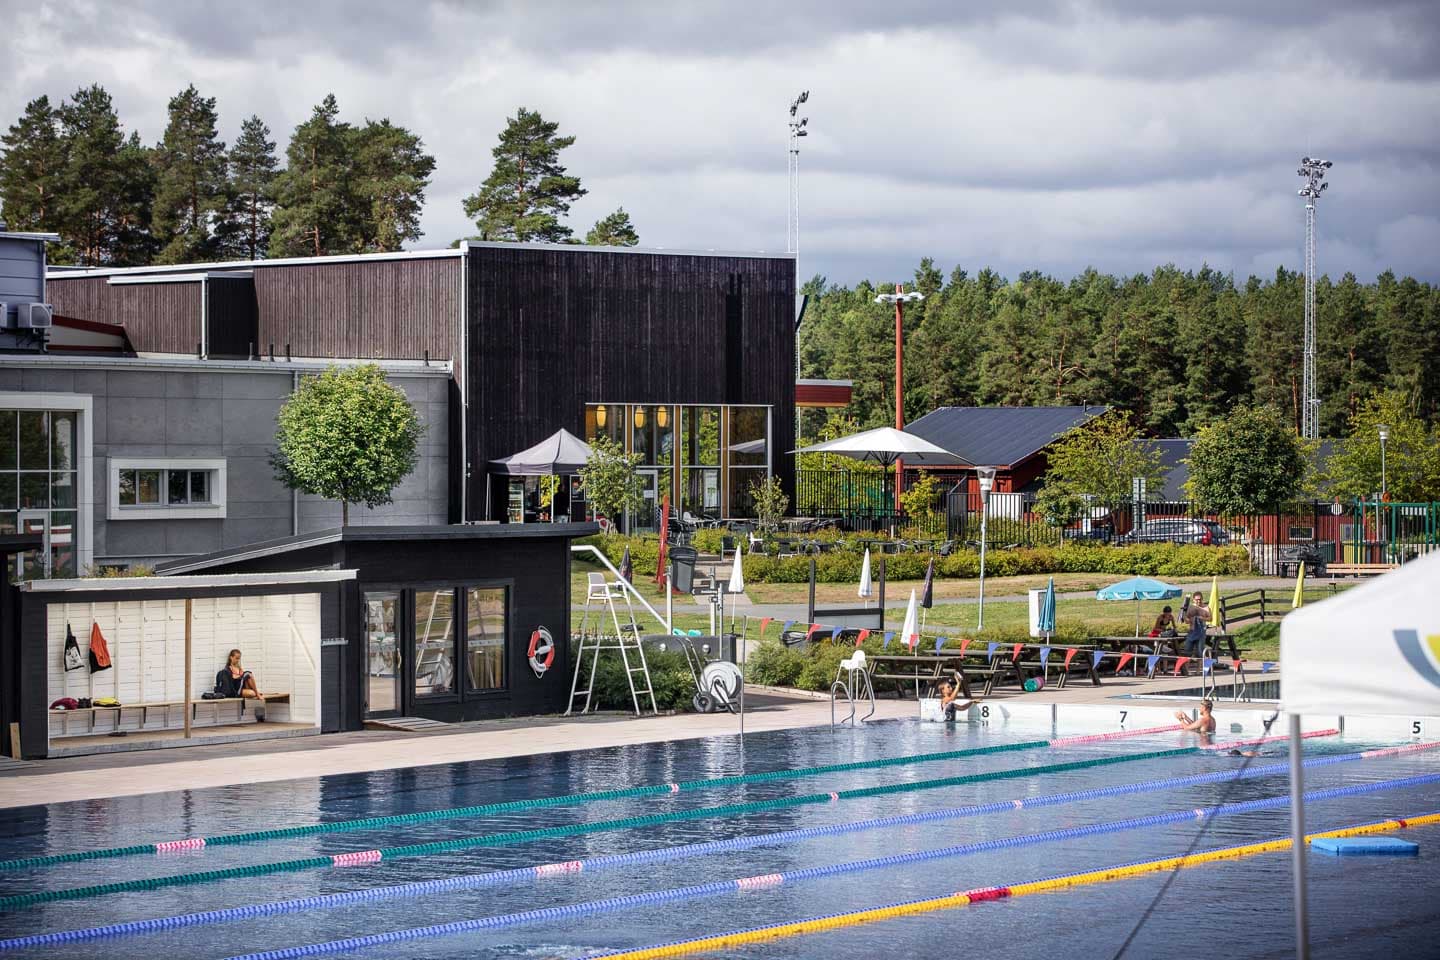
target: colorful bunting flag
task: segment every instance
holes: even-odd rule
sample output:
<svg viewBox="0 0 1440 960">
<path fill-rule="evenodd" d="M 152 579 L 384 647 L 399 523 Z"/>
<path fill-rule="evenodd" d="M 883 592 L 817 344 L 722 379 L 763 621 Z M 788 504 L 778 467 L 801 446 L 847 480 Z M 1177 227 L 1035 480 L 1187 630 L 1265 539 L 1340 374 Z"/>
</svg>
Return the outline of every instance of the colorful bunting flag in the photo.
<svg viewBox="0 0 1440 960">
<path fill-rule="evenodd" d="M 970 638 L 962 638 L 961 642 L 960 651 L 961 655 L 964 656 L 968 647 L 973 640 Z"/>
<path fill-rule="evenodd" d="M 993 658 L 999 645 L 998 642 L 989 642 L 987 650 L 987 662 L 993 661 Z"/>
<path fill-rule="evenodd" d="M 888 649 L 888 646 L 894 635 L 894 631 L 885 631 L 883 638 L 882 649 Z"/>
<path fill-rule="evenodd" d="M 1064 662 L 1064 665 L 1067 669 L 1077 653 L 1079 652 L 1077 648 L 1072 648 L 1067 651 Z"/>
<path fill-rule="evenodd" d="M 1148 655 L 1146 663 L 1147 675 L 1153 676 L 1157 666 L 1160 656 L 1156 654 Z"/>
<path fill-rule="evenodd" d="M 792 620 L 786 620 L 783 624 L 781 630 L 782 639 L 784 634 L 788 633 L 796 621 Z"/>
<path fill-rule="evenodd" d="M 940 653 L 948 639 L 948 638 L 942 636 L 936 637 L 935 644 L 935 653 Z"/>
<path fill-rule="evenodd" d="M 856 647 L 860 647 L 870 634 L 870 629 L 861 629 L 857 635 L 855 643 Z"/>
<path fill-rule="evenodd" d="M 1023 647 L 1023 643 L 1014 643 L 1012 651 L 1012 662 L 1018 662 Z"/>
<path fill-rule="evenodd" d="M 1211 674 L 1215 660 L 1209 656 L 1202 659 L 1202 673 L 1207 674 Z"/>
<path fill-rule="evenodd" d="M 770 622 L 772 622 L 772 618 L 768 617 L 762 617 L 760 623 L 760 636 L 763 640 L 765 630 Z"/>
<path fill-rule="evenodd" d="M 1185 665 L 1192 658 L 1182 656 L 1177 658 L 1172 676 L 1179 676 L 1181 671 Z"/>
<path fill-rule="evenodd" d="M 1133 652 L 1123 652 L 1120 657 L 1116 669 L 1117 674 L 1122 671 L 1134 656 Z"/>
<path fill-rule="evenodd" d="M 1262 661 L 1261 672 L 1264 673 L 1268 673 L 1274 666 L 1273 662 Z"/>
<path fill-rule="evenodd" d="M 844 628 L 840 626 L 836 626 L 833 630 L 831 636 L 831 643 L 835 642 L 839 637 L 843 629 Z"/>
<path fill-rule="evenodd" d="M 1096 650 L 1092 652 L 1092 667 L 1098 668 L 1104 655 L 1104 651 Z"/>
<path fill-rule="evenodd" d="M 808 628 L 805 635 L 805 639 L 807 643 L 811 641 L 811 639 L 816 631 L 819 630 L 821 625 L 817 623 L 818 624 L 811 624 Z"/>
<path fill-rule="evenodd" d="M 1242 661 L 1240 658 L 1233 658 L 1232 661 L 1232 669 L 1237 672 L 1241 669 L 1241 665 Z"/>
</svg>

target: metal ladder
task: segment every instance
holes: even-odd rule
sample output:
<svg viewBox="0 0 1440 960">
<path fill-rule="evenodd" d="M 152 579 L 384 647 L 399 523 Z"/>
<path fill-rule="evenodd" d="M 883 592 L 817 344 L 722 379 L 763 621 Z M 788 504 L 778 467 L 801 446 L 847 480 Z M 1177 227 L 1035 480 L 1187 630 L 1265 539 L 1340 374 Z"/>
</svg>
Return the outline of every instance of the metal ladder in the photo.
<svg viewBox="0 0 1440 960">
<path fill-rule="evenodd" d="M 570 698 L 565 715 L 569 716 L 576 712 L 577 701 L 582 701 L 581 714 L 594 711 L 593 688 L 601 652 L 607 650 L 619 650 L 631 695 L 636 717 L 643 715 L 640 697 L 649 696 L 651 715 L 659 715 L 644 649 L 637 632 L 627 634 L 621 630 L 613 637 L 600 634 L 580 633 Z M 584 689 L 580 690 L 580 681 L 587 654 L 590 658 L 588 677 Z M 636 674 L 643 676 L 643 688 L 636 686 Z M 639 667 L 632 666 L 631 654 L 638 658 Z"/>
<path fill-rule="evenodd" d="M 603 600 L 603 606 L 595 605 L 594 613 L 596 617 L 595 630 L 600 629 L 607 608 L 617 636 L 623 635 L 627 630 L 634 636 L 639 637 L 639 627 L 629 595 L 621 584 L 605 582 L 603 589 L 603 597 L 595 592 L 599 583 L 592 583 L 587 591 L 586 603 L 579 632 L 583 635 L 590 631 L 593 601 Z M 617 587 L 627 606 L 628 624 L 622 627 L 615 605 Z"/>
<path fill-rule="evenodd" d="M 860 719 L 862 724 L 867 721 L 876 713 L 877 703 L 868 670 L 850 670 L 845 680 L 840 680 L 840 673 L 846 669 L 840 666 L 837 670 L 837 676 L 830 689 L 831 717 L 832 727 L 837 725 L 836 714 L 836 703 L 839 695 L 843 694 L 849 706 L 849 715 L 839 724 L 850 723 L 853 727 L 856 714 L 856 695 L 863 693 L 870 706 L 869 712 Z"/>
</svg>

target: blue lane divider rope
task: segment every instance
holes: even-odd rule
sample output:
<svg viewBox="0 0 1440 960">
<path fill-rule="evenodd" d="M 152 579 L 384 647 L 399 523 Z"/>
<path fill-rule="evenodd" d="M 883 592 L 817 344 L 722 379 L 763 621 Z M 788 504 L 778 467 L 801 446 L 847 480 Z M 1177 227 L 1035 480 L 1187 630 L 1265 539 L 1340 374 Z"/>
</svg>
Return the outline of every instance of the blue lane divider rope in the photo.
<svg viewBox="0 0 1440 960">
<path fill-rule="evenodd" d="M 547 877 L 578 874 L 622 866 L 666 862 L 765 846 L 777 846 L 807 839 L 976 816 L 1231 781 L 1288 774 L 1288 764 L 1280 763 L 1246 769 L 1237 769 L 1101 787 L 1044 796 L 1006 800 L 829 825 L 602 856 L 581 860 L 539 865 L 237 907 L 0 940 L 0 951 L 139 934 L 337 907 L 358 903 L 423 896 L 457 890 L 512 885 Z M 1303 766 L 1311 768 L 1375 758 L 1372 751 L 1308 758 Z"/>
<path fill-rule="evenodd" d="M 13 859 L 0 862 L 0 871 L 34 868 L 66 863 L 198 849 L 202 848 L 413 824 L 449 819 L 473 818 L 560 806 L 628 799 L 783 780 L 958 759 L 984 755 L 1071 745 L 1067 742 L 1038 740 L 973 748 L 720 777 L 444 809 L 279 828 L 208 837 L 200 837 Z"/>
<path fill-rule="evenodd" d="M 788 883 L 1072 839 L 1279 807 L 1289 804 L 1288 794 L 1204 808 L 1163 813 L 1114 822 L 1088 825 L 836 864 L 593 901 L 347 938 L 341 940 L 262 951 L 236 956 L 228 960 L 289 960 L 359 950 L 377 946 L 557 919 L 570 919 L 632 908 L 777 886 Z M 1423 785 L 1440 782 L 1440 773 L 1306 792 L 1305 803 Z"/>
<path fill-rule="evenodd" d="M 589 823 L 581 823 L 460 838 L 315 857 L 105 883 L 75 888 L 47 890 L 0 896 L 0 910 L 11 910 L 41 903 L 97 897 L 115 893 L 149 890 L 289 872 L 370 864 L 396 858 L 429 856 L 460 850 L 516 844 L 598 832 L 643 828 L 683 821 L 746 815 L 791 807 L 1019 778 L 1198 753 L 1198 746 L 982 772 L 913 782 L 904 782 L 833 792 L 784 797 L 713 807 L 696 808 Z"/>
</svg>

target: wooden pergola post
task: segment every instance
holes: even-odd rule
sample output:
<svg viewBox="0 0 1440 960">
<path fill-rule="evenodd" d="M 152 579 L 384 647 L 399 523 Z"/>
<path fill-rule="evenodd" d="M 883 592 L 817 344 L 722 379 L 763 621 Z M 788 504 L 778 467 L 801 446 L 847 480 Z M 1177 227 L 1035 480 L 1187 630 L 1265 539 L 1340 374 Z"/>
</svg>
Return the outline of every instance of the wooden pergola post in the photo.
<svg viewBox="0 0 1440 960">
<path fill-rule="evenodd" d="M 184 602 L 184 685 L 184 739 L 191 739 L 192 715 L 192 646 L 192 600 L 188 598 Z"/>
</svg>

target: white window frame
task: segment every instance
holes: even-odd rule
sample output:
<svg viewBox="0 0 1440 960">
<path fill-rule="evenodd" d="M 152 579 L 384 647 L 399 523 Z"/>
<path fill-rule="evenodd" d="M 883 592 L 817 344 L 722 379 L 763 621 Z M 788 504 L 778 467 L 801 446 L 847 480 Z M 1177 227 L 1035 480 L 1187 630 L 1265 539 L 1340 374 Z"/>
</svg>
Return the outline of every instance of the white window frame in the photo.
<svg viewBox="0 0 1440 960">
<path fill-rule="evenodd" d="M 94 563 L 93 534 L 95 503 L 93 489 L 93 397 L 86 394 L 39 392 L 0 392 L 0 409 L 41 410 L 78 413 L 77 461 L 78 479 L 76 547 L 77 571 L 82 573 Z"/>
<path fill-rule="evenodd" d="M 107 461 L 107 520 L 178 519 L 224 519 L 226 515 L 226 460 L 222 458 L 154 458 L 110 457 Z M 210 490 L 211 502 L 206 504 L 171 505 L 163 501 L 168 493 L 162 481 L 162 502 L 157 504 L 122 505 L 119 500 L 121 470 L 170 470 L 205 471 L 211 474 Z"/>
</svg>

